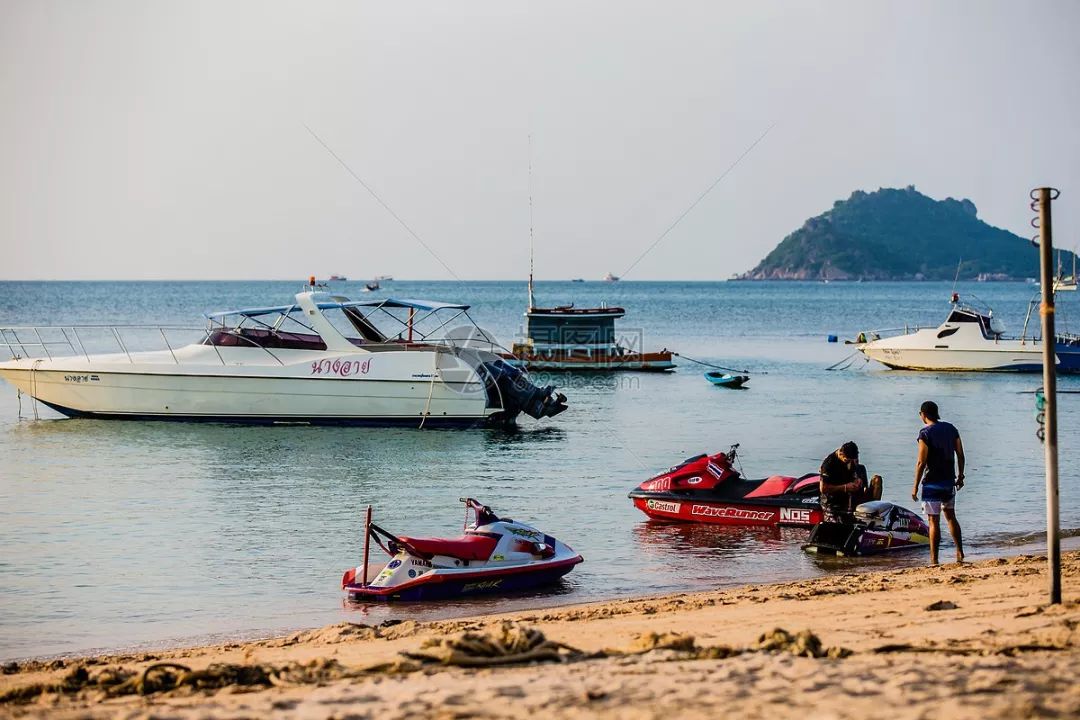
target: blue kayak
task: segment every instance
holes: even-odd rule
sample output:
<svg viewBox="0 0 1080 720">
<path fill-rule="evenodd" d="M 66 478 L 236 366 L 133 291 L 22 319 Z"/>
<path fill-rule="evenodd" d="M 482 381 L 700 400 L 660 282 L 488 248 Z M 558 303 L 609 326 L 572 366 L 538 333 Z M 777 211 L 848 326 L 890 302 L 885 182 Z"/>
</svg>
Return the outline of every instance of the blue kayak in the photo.
<svg viewBox="0 0 1080 720">
<path fill-rule="evenodd" d="M 703 374 L 705 378 L 715 385 L 731 388 L 735 388 L 740 389 L 750 378 L 745 375 L 736 375 L 728 374 L 717 371 L 710 371 Z"/>
</svg>

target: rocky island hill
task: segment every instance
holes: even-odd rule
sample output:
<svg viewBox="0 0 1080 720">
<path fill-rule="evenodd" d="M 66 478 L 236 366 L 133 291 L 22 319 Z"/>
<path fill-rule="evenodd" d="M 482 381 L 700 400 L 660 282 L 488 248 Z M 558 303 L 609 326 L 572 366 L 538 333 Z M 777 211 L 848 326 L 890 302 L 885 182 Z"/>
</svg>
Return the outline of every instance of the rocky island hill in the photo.
<svg viewBox="0 0 1080 720">
<path fill-rule="evenodd" d="M 938 202 L 909 186 L 904 189 L 881 188 L 875 192 L 856 191 L 846 200 L 836 202 L 832 209 L 806 221 L 802 227 L 789 235 L 753 269 L 737 278 L 747 280 L 953 280 L 961 258 L 960 279 L 1018 280 L 1039 275 L 1038 250 L 1026 239 L 978 220 L 976 207 L 971 200 L 947 198 Z M 1072 252 L 1061 251 L 1061 260 L 1068 270 L 1072 268 Z"/>
</svg>

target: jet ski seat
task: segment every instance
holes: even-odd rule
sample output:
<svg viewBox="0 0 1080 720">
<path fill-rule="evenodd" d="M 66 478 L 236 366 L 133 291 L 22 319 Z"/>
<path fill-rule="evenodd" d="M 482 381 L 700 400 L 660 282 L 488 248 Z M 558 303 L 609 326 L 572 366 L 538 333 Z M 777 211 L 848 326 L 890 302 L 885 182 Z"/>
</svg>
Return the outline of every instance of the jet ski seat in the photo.
<svg viewBox="0 0 1080 720">
<path fill-rule="evenodd" d="M 431 556 L 438 555 L 447 556 L 468 561 L 479 561 L 488 560 L 498 543 L 498 538 L 479 534 L 467 534 L 461 537 L 453 539 L 443 538 L 414 538 L 403 536 L 399 538 L 418 552 L 426 555 L 429 560 Z"/>
</svg>

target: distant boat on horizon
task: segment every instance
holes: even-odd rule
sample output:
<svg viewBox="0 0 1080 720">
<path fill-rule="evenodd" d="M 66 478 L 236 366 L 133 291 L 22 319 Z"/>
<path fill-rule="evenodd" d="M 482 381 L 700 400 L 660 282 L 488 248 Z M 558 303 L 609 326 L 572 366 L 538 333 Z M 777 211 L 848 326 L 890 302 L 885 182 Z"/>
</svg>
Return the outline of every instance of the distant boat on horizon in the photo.
<svg viewBox="0 0 1080 720">
<path fill-rule="evenodd" d="M 586 281 L 582 278 L 574 278 L 570 280 L 572 281 L 570 282 L 577 283 L 583 283 Z"/>
<path fill-rule="evenodd" d="M 620 280 L 620 276 L 616 276 L 609 272 L 604 276 L 603 280 L 607 282 L 616 282 Z"/>
<path fill-rule="evenodd" d="M 348 277 L 339 275 L 330 275 L 327 282 L 346 282 Z"/>
<path fill-rule="evenodd" d="M 389 275 L 377 275 L 374 279 L 375 283 L 389 281 L 393 281 L 393 276 Z"/>
</svg>

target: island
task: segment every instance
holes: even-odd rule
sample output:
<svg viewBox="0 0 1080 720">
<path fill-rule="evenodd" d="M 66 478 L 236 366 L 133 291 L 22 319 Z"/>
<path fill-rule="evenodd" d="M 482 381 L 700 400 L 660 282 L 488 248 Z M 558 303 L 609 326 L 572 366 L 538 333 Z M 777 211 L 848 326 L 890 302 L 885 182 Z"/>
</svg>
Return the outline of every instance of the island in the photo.
<svg viewBox="0 0 1080 720">
<path fill-rule="evenodd" d="M 902 189 L 882 188 L 874 192 L 854 191 L 847 200 L 836 201 L 831 209 L 809 220 L 789 235 L 753 269 L 733 279 L 745 280 L 951 280 L 958 275 L 965 280 L 1020 280 L 1039 276 L 1039 253 L 1029 240 L 979 220 L 975 204 L 970 199 L 933 200 L 910 185 Z M 1064 267 L 1072 267 L 1073 253 L 1062 250 L 1059 258 Z"/>
</svg>

